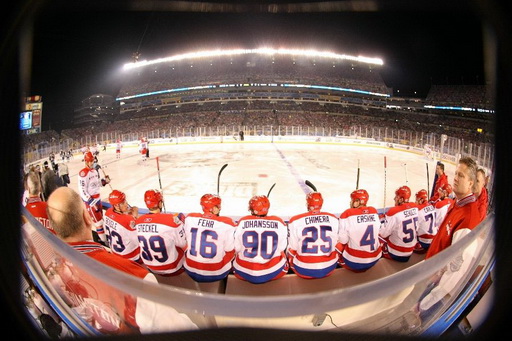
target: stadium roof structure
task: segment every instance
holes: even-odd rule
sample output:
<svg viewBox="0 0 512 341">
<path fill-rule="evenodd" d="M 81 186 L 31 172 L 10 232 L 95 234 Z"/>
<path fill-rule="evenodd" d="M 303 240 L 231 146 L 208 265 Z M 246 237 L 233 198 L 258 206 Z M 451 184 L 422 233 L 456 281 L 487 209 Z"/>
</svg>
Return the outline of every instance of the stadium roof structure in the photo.
<svg viewBox="0 0 512 341">
<path fill-rule="evenodd" d="M 326 51 L 307 50 L 297 49 L 288 49 L 282 48 L 278 49 L 262 47 L 264 48 L 251 49 L 211 50 L 193 52 L 182 54 L 150 60 L 145 60 L 128 63 L 123 66 L 123 70 L 127 70 L 150 65 L 189 59 L 195 59 L 209 57 L 232 56 L 248 54 L 271 55 L 283 55 L 309 57 L 328 58 L 336 60 L 345 60 L 374 65 L 384 65 L 383 59 L 372 57 L 358 56 L 354 56 Z"/>
</svg>

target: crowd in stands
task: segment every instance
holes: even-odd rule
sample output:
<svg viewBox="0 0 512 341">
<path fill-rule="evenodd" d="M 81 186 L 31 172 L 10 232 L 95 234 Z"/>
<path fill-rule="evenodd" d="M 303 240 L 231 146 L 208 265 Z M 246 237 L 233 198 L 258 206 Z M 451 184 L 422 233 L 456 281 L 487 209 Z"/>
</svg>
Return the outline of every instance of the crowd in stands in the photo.
<svg viewBox="0 0 512 341">
<path fill-rule="evenodd" d="M 438 135 L 445 134 L 451 137 L 473 142 L 493 143 L 492 121 L 475 120 L 453 115 L 441 115 L 408 111 L 386 110 L 360 106 L 346 106 L 305 102 L 299 104 L 292 102 L 279 102 L 266 106 L 256 101 L 249 104 L 245 102 L 229 102 L 225 104 L 205 103 L 204 105 L 190 104 L 158 110 L 148 108 L 125 115 L 108 124 L 100 123 L 94 125 L 63 130 L 60 135 L 52 130 L 37 134 L 23 135 L 24 152 L 29 152 L 50 144 L 57 144 L 61 141 L 72 139 L 71 149 L 79 149 L 87 139 L 95 141 L 97 136 L 121 136 L 125 135 L 136 136 L 142 132 L 159 131 L 159 137 L 168 138 L 179 136 L 196 136 L 200 134 L 199 129 L 209 129 L 217 127 L 227 127 L 229 131 L 237 131 L 245 129 L 250 136 L 253 127 L 272 126 L 276 132 L 278 127 L 328 128 L 339 135 L 354 126 L 361 126 L 367 129 L 378 128 L 399 130 L 405 134 L 417 132 L 433 133 Z M 479 128 L 483 129 L 483 133 L 477 132 Z"/>
<path fill-rule="evenodd" d="M 481 85 L 432 85 L 427 96 L 426 101 L 430 104 L 434 104 L 441 105 L 446 103 L 450 104 L 454 104 L 462 106 L 469 106 L 489 108 L 491 105 L 491 95 L 488 90 L 488 87 Z"/>
<path fill-rule="evenodd" d="M 73 136 L 78 140 L 88 135 L 112 132 L 117 132 L 122 135 L 136 133 L 141 131 L 164 130 L 170 130 L 175 131 L 184 129 L 190 131 L 196 128 L 206 127 L 237 126 L 296 126 L 344 129 L 354 125 L 378 126 L 415 132 L 422 131 L 440 134 L 446 134 L 452 137 L 478 142 L 493 142 L 492 121 L 466 119 L 460 116 L 428 113 L 421 113 L 410 111 L 384 110 L 361 106 L 346 106 L 305 102 L 298 104 L 293 101 L 270 103 L 234 101 L 225 103 L 186 104 L 179 107 L 163 107 L 158 110 L 148 108 L 120 115 L 118 119 L 108 124 L 99 124 L 93 127 L 82 127 L 63 130 L 62 134 L 66 136 Z M 483 129 L 483 133 L 476 132 L 479 128 Z"/>
<path fill-rule="evenodd" d="M 390 93 L 390 89 L 385 84 L 376 69 L 372 70 L 367 64 L 356 64 L 346 61 L 331 61 L 324 59 L 313 60 L 305 58 L 294 60 L 290 57 L 275 57 L 241 56 L 228 59 L 210 59 L 192 60 L 148 66 L 127 71 L 126 82 L 119 93 L 119 97 L 128 96 L 143 93 L 190 86 L 224 84 L 257 83 L 291 83 L 325 85 L 363 90 L 381 93 Z"/>
</svg>

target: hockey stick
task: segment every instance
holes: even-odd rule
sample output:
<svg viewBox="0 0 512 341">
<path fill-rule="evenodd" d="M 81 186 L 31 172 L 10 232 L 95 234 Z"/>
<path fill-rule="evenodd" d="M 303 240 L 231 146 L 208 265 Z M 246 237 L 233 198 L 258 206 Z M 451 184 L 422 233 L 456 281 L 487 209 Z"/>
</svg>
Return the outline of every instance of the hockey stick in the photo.
<svg viewBox="0 0 512 341">
<path fill-rule="evenodd" d="M 408 185 L 407 167 L 407 163 L 405 163 L 403 164 L 404 168 L 405 174 L 406 185 Z"/>
<path fill-rule="evenodd" d="M 161 181 L 160 172 L 159 162 L 159 158 L 157 155 L 156 159 L 157 165 L 157 171 L 159 180 L 160 190 L 162 194 L 162 198 L 163 196 L 163 190 Z M 165 213 L 166 211 L 165 206 L 165 202 L 163 202 L 163 207 Z"/>
<path fill-rule="evenodd" d="M 102 167 L 100 167 L 100 168 L 102 172 L 104 177 L 106 178 L 108 177 L 111 181 L 110 177 L 107 176 L 104 171 Z M 111 190 L 113 190 L 112 186 L 110 185 L 110 181 L 108 184 Z"/>
<path fill-rule="evenodd" d="M 305 180 L 305 184 L 310 187 L 313 191 L 317 192 L 317 190 L 316 186 L 313 185 L 309 180 Z"/>
<path fill-rule="evenodd" d="M 384 201 L 383 206 L 385 209 L 386 201 L 386 173 L 387 167 L 386 156 L 384 156 Z"/>
<path fill-rule="evenodd" d="M 271 187 L 268 192 L 267 197 L 268 198 L 272 190 L 276 184 L 275 182 Z"/>
<path fill-rule="evenodd" d="M 428 198 L 430 198 L 430 190 L 429 186 L 430 188 L 429 181 L 429 171 L 428 162 L 426 162 L 426 166 L 427 180 L 427 191 L 428 195 L 427 193 Z"/>
<path fill-rule="evenodd" d="M 220 185 L 220 178 L 221 174 L 223 171 L 228 165 L 229 164 L 224 164 L 221 168 L 218 174 L 217 185 L 217 195 L 219 195 Z"/>
<path fill-rule="evenodd" d="M 360 170 L 360 160 L 358 159 L 357 177 L 356 184 L 356 190 L 357 190 L 359 186 Z"/>
</svg>

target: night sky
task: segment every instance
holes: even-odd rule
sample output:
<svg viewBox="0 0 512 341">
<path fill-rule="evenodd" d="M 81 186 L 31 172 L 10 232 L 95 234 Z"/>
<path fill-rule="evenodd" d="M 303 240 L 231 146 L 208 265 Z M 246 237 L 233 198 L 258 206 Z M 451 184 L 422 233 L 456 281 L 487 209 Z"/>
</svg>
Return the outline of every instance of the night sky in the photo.
<svg viewBox="0 0 512 341">
<path fill-rule="evenodd" d="M 29 95 L 42 95 L 44 103 L 43 118 L 43 129 L 59 129 L 63 120 L 71 115 L 82 99 L 97 93 L 116 95 L 121 85 L 121 70 L 123 63 L 130 62 L 134 51 L 140 51 L 142 60 L 201 50 L 214 49 L 273 47 L 304 48 L 383 58 L 385 65 L 381 74 L 388 86 L 400 91 L 401 96 L 425 97 L 431 84 L 483 84 L 485 80 L 483 61 L 482 26 L 478 17 L 470 11 L 451 11 L 447 13 L 432 11 L 406 11 L 285 14 L 259 13 L 195 13 L 185 12 L 93 10 L 92 11 L 62 9 L 41 9 L 34 22 L 32 77 Z"/>
</svg>

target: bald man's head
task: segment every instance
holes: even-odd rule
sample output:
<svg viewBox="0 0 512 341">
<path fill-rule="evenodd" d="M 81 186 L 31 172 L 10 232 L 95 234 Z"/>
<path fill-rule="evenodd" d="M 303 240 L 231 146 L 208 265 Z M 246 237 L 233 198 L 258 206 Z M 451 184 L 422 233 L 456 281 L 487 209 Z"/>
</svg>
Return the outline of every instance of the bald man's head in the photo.
<svg viewBox="0 0 512 341">
<path fill-rule="evenodd" d="M 81 239 L 85 231 L 91 232 L 90 221 L 88 213 L 85 209 L 84 204 L 77 192 L 68 187 L 59 187 L 55 190 L 54 190 L 48 199 L 47 204 L 47 212 L 51 226 L 59 237 L 64 240 L 72 238 L 76 238 Z"/>
</svg>

